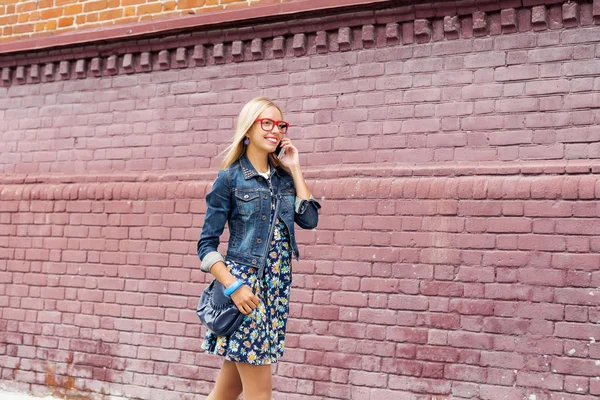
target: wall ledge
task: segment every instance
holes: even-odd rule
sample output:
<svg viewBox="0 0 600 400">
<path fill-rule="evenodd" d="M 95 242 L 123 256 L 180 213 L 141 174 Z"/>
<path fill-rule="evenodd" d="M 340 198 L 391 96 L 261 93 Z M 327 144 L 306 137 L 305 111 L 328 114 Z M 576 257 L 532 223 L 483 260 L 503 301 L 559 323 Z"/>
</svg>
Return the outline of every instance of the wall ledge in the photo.
<svg viewBox="0 0 600 400">
<path fill-rule="evenodd" d="M 19 48 L 17 43 L 0 44 L 0 53 L 10 51 L 10 54 L 0 54 L 0 86 L 7 86 L 140 73 L 262 60 L 279 59 L 363 49 L 431 43 L 445 44 L 451 52 L 453 43 L 460 39 L 472 40 L 529 31 L 537 33 L 563 31 L 566 43 L 576 41 L 576 31 L 564 32 L 570 28 L 591 26 L 600 23 L 600 0 L 586 1 L 525 0 L 441 2 L 390 7 L 387 1 L 378 2 L 361 0 L 346 2 L 345 6 L 362 4 L 365 9 L 357 12 L 345 12 L 317 16 L 308 12 L 317 10 L 314 0 L 304 2 L 279 4 L 278 14 L 287 20 L 257 23 L 247 26 L 213 28 L 197 27 L 198 20 L 179 19 L 175 21 L 164 20 L 146 28 L 148 32 L 161 33 L 160 37 L 131 38 L 117 27 L 112 33 L 112 43 L 107 35 L 101 42 L 89 42 L 95 36 L 108 34 L 103 31 L 85 33 L 87 42 L 82 44 L 81 37 L 69 39 L 76 42 L 57 48 L 31 50 L 33 47 L 46 45 L 52 41 L 56 47 L 56 37 L 37 39 L 38 43 Z M 232 13 L 225 20 L 223 16 L 193 16 L 192 18 L 213 18 L 213 23 L 233 21 Z M 256 22 L 257 14 L 264 8 L 251 6 L 252 14 L 246 16 Z M 319 2 L 322 11 L 333 6 L 334 1 Z M 173 32 L 191 26 L 195 27 L 193 31 Z M 304 18 L 289 18 L 303 11 Z M 163 27 L 172 33 L 167 36 Z"/>
</svg>

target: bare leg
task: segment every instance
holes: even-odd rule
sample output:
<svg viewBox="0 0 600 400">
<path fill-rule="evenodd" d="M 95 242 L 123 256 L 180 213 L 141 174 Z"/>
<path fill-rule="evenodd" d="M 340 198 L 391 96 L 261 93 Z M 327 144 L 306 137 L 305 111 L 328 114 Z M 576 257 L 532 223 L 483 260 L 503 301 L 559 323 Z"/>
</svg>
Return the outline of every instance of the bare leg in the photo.
<svg viewBox="0 0 600 400">
<path fill-rule="evenodd" d="M 209 395 L 205 400 L 237 400 L 242 391 L 242 382 L 235 363 L 227 360 L 224 360 L 222 367 L 216 381 L 215 386 Z"/>
<path fill-rule="evenodd" d="M 255 365 L 243 363 L 236 363 L 237 368 L 243 385 L 243 396 L 244 400 L 270 400 L 272 392 L 272 378 L 271 365 Z"/>
</svg>

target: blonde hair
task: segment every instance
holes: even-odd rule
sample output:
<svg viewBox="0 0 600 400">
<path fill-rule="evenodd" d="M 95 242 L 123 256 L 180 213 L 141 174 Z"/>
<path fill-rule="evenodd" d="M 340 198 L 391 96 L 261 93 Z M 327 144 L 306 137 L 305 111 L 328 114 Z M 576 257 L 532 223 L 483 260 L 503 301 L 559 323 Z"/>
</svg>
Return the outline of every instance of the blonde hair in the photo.
<svg viewBox="0 0 600 400">
<path fill-rule="evenodd" d="M 221 154 L 226 153 L 220 165 L 220 169 L 225 169 L 241 157 L 245 151 L 246 145 L 243 143 L 245 136 L 261 113 L 271 106 L 275 107 L 283 114 L 281 108 L 274 104 L 271 100 L 263 96 L 253 98 L 253 99 L 246 103 L 239 113 L 233 137 L 232 142 Z M 274 153 L 270 153 L 268 156 L 275 167 L 280 167 L 289 172 L 276 157 Z"/>
</svg>

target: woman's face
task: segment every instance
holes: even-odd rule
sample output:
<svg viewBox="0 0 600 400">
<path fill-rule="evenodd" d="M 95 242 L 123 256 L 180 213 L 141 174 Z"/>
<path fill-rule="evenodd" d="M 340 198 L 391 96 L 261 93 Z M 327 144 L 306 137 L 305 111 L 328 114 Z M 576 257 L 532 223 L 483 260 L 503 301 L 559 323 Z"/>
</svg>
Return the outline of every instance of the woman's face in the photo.
<svg viewBox="0 0 600 400">
<path fill-rule="evenodd" d="M 278 144 L 284 136 L 277 125 L 265 121 L 265 127 L 268 129 L 273 128 L 271 131 L 265 130 L 261 127 L 261 122 L 256 120 L 246 135 L 250 141 L 249 147 L 254 147 L 254 150 L 257 150 L 261 152 L 270 153 L 275 151 Z M 271 106 L 261 113 L 257 119 L 265 118 L 269 118 L 275 121 L 280 121 L 283 119 L 281 113 L 278 108 Z"/>
</svg>

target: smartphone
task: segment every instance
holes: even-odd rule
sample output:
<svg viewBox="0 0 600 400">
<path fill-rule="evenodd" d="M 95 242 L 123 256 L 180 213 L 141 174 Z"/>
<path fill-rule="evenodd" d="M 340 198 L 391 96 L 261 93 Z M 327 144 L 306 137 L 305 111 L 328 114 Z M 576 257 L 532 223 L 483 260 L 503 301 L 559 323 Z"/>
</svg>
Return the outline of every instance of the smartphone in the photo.
<svg viewBox="0 0 600 400">
<path fill-rule="evenodd" d="M 277 159 L 280 160 L 282 159 L 285 154 L 285 150 L 281 145 L 281 143 L 279 143 L 275 151 Z"/>
</svg>

